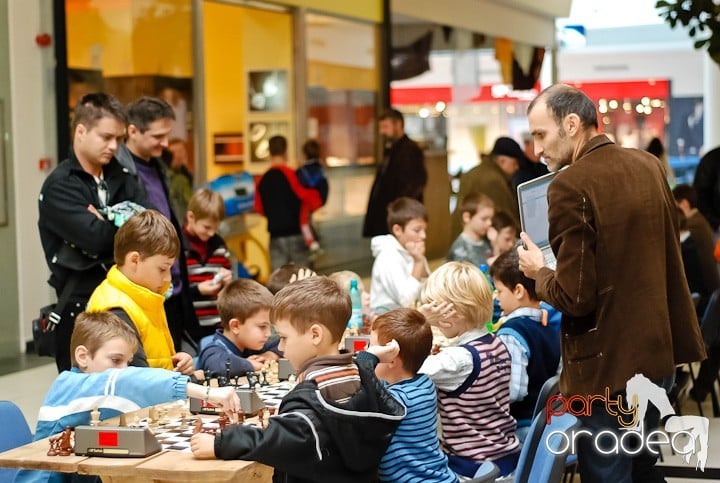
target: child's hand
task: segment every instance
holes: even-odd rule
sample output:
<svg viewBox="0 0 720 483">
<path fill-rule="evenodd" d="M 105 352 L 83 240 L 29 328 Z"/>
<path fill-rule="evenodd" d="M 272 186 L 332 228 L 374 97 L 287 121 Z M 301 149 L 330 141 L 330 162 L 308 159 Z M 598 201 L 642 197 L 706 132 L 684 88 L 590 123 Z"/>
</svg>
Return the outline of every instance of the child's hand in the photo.
<svg viewBox="0 0 720 483">
<path fill-rule="evenodd" d="M 198 283 L 198 290 L 201 295 L 208 296 L 215 295 L 222 287 L 222 283 L 218 284 L 215 283 L 214 280 L 211 279 Z"/>
<path fill-rule="evenodd" d="M 419 241 L 415 242 L 411 241 L 406 243 L 405 248 L 415 261 L 422 261 L 425 257 L 425 241 Z"/>
<path fill-rule="evenodd" d="M 252 365 L 254 370 L 257 371 L 261 370 L 265 368 L 268 362 L 265 358 L 259 355 L 252 355 L 247 358 L 247 359 Z"/>
<path fill-rule="evenodd" d="M 436 326 L 443 326 L 445 319 L 456 316 L 457 314 L 451 302 L 443 302 L 431 301 L 431 302 L 424 304 L 418 309 L 426 318 L 431 325 Z"/>
<path fill-rule="evenodd" d="M 379 360 L 379 361 L 384 363 L 391 362 L 394 358 L 398 356 L 400 349 L 398 342 L 393 338 L 391 341 L 384 345 L 379 345 L 369 346 L 366 351 L 376 356 Z"/>
<path fill-rule="evenodd" d="M 220 269 L 217 276 L 216 277 L 220 278 L 220 283 L 217 285 L 222 287 L 226 286 L 232 282 L 232 272 L 229 270 L 225 268 L 220 268 Z"/>
<path fill-rule="evenodd" d="M 194 370 L 193 358 L 188 353 L 182 352 L 178 352 L 173 355 L 171 359 L 174 367 L 173 371 L 188 375 L 193 375 Z"/>
<path fill-rule="evenodd" d="M 315 272 L 308 268 L 300 268 L 297 274 L 292 274 L 289 280 L 289 284 L 294 282 L 318 275 Z"/>
<path fill-rule="evenodd" d="M 224 387 L 215 387 L 210 389 L 208 396 L 209 401 L 222 407 L 225 412 L 234 420 L 237 418 L 237 413 L 239 413 L 241 409 L 241 403 L 234 387 L 232 386 L 226 386 Z"/>
<path fill-rule="evenodd" d="M 196 459 L 215 459 L 216 457 L 214 451 L 215 436 L 205 433 L 197 433 L 192 436 L 190 442 L 193 455 Z"/>
</svg>

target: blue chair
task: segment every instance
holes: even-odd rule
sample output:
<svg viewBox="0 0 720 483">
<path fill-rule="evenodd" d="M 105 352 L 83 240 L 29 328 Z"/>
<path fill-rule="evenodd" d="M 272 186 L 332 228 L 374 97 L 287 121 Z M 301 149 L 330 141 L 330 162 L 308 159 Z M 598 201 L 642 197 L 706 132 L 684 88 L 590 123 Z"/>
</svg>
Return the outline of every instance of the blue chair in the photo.
<svg viewBox="0 0 720 483">
<path fill-rule="evenodd" d="M 32 434 L 24 416 L 18 407 L 12 402 L 4 400 L 0 402 L 0 421 L 2 421 L 2 431 L 0 431 L 0 453 L 29 443 L 32 441 Z M 17 469 L 13 468 L 0 468 L 0 481 L 12 481 L 17 473 Z"/>
</svg>

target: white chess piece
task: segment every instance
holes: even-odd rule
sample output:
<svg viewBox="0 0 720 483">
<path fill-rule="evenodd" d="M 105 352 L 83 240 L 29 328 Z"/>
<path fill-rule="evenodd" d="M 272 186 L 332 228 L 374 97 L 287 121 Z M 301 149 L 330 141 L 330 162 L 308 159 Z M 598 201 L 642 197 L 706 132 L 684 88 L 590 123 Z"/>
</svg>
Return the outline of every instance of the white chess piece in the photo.
<svg viewBox="0 0 720 483">
<path fill-rule="evenodd" d="M 93 409 L 90 414 L 91 416 L 90 425 L 93 426 L 98 426 L 100 422 L 100 411 L 99 411 L 97 406 L 94 406 Z"/>
</svg>

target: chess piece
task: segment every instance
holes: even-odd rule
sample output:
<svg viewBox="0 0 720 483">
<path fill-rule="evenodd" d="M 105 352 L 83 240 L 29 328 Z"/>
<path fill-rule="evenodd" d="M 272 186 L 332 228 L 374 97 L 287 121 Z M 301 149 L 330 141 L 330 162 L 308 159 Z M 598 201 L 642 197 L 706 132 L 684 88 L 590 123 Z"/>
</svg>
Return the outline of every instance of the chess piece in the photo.
<svg viewBox="0 0 720 483">
<path fill-rule="evenodd" d="M 244 423 L 245 419 L 245 415 L 244 411 L 240 410 L 237 414 L 238 419 L 238 423 L 240 424 Z"/>
<path fill-rule="evenodd" d="M 140 419 L 138 414 L 135 414 L 131 426 L 134 427 L 139 427 L 140 425 Z"/>
<path fill-rule="evenodd" d="M 58 450 L 59 448 L 58 454 L 61 456 L 69 456 L 72 452 L 73 448 L 72 446 L 71 439 L 72 429 L 67 425 L 65 429 L 60 436 Z"/>
<path fill-rule="evenodd" d="M 251 389 L 255 387 L 255 385 L 259 382 L 257 373 L 253 371 L 251 371 L 245 374 L 248 382 L 248 387 Z"/>
<path fill-rule="evenodd" d="M 158 407 L 153 406 L 149 408 L 148 413 L 148 425 L 151 426 L 157 424 L 159 420 L 159 412 L 157 408 Z"/>
<path fill-rule="evenodd" d="M 91 415 L 90 426 L 99 426 L 100 420 L 100 412 L 97 406 L 94 406 L 93 409 L 90 414 Z"/>
<path fill-rule="evenodd" d="M 292 384 L 296 383 L 296 379 L 297 379 L 295 374 L 290 374 L 288 378 L 288 382 Z"/>
<path fill-rule="evenodd" d="M 231 370 L 231 359 L 229 358 L 228 357 L 225 363 L 225 376 L 226 384 L 230 384 Z"/>
<path fill-rule="evenodd" d="M 195 427 L 193 433 L 193 434 L 197 434 L 203 431 L 203 424 L 201 419 L 199 416 L 195 421 Z"/>
<path fill-rule="evenodd" d="M 217 421 L 220 430 L 224 429 L 227 425 L 229 421 L 229 418 L 224 412 L 220 414 L 220 416 Z"/>
<path fill-rule="evenodd" d="M 119 426 L 122 427 L 126 427 L 127 425 L 127 417 L 124 413 L 120 415 L 119 422 Z"/>
<path fill-rule="evenodd" d="M 47 453 L 47 456 L 57 456 L 58 452 L 58 443 L 60 436 L 60 434 L 59 434 L 49 438 L 49 445 L 50 445 L 49 449 Z"/>
<path fill-rule="evenodd" d="M 267 408 L 269 416 L 273 416 L 276 412 L 276 407 L 271 406 L 267 407 Z"/>
</svg>

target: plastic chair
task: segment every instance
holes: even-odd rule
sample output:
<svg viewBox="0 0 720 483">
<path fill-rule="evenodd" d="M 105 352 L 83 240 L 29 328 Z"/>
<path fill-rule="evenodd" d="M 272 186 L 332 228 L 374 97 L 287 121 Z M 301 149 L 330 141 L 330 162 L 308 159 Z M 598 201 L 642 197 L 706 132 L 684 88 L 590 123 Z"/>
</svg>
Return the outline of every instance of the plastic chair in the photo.
<svg viewBox="0 0 720 483">
<path fill-rule="evenodd" d="M 13 402 L 4 400 L 0 402 L 0 421 L 2 421 L 3 429 L 0 433 L 0 453 L 32 442 L 32 435 L 29 427 L 23 414 L 20 410 Z M 18 470 L 14 468 L 0 468 L 0 481 L 13 481 L 14 477 Z"/>
<path fill-rule="evenodd" d="M 551 483 L 560 483 L 565 473 L 570 445 L 572 438 L 571 431 L 580 427 L 580 422 L 575 416 L 567 413 L 558 416 L 553 416 L 549 424 L 545 424 L 545 414 L 538 414 L 533 421 L 533 427 L 542 427 L 539 438 L 523 446 L 516 471 L 515 482 L 533 481 Z M 528 454 L 534 454 L 532 460 L 528 459 Z M 565 434 L 563 438 L 560 433 Z M 531 433 L 535 432 L 531 428 Z"/>
</svg>

